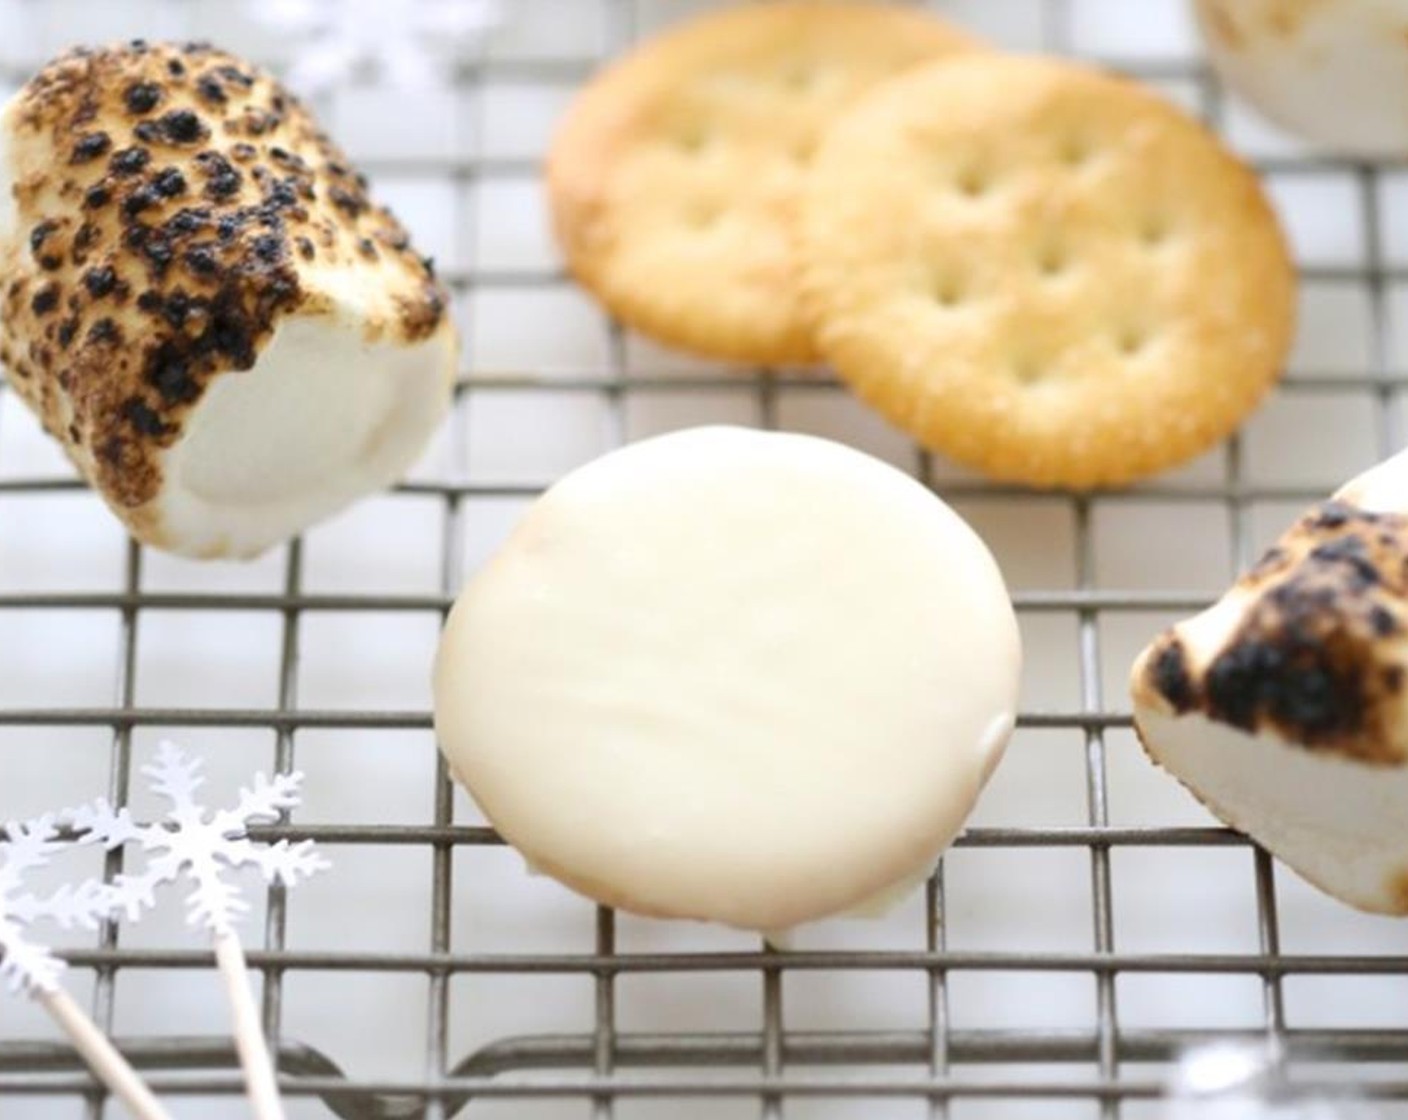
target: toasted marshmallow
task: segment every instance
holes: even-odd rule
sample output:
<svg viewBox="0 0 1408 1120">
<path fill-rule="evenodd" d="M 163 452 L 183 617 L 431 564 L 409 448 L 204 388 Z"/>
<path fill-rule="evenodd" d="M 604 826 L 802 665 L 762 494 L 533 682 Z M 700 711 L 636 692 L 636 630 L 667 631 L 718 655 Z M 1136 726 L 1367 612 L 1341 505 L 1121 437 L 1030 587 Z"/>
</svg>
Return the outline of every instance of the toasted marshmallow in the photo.
<svg viewBox="0 0 1408 1120">
<path fill-rule="evenodd" d="M 72 53 L 42 70 L 0 113 L 0 355 L 12 384 L 135 536 L 147 544 L 194 557 L 253 556 L 396 478 L 411 464 L 447 410 L 458 346 L 444 291 L 393 215 L 369 201 L 366 186 L 297 100 L 256 69 L 209 47 L 134 44 Z"/>
<path fill-rule="evenodd" d="M 1219 76 L 1274 123 L 1332 152 L 1350 157 L 1397 158 L 1408 152 L 1408 53 L 1403 39 L 1408 22 L 1408 0 L 1196 0 L 1194 5 L 1206 47 Z"/>
<path fill-rule="evenodd" d="M 1137 660 L 1131 676 L 1136 728 L 1147 752 L 1225 822 L 1249 835 L 1322 890 L 1366 911 L 1408 914 L 1408 659 L 1408 452 L 1367 472 L 1300 519 L 1265 556 L 1210 609 L 1162 634 Z"/>
</svg>

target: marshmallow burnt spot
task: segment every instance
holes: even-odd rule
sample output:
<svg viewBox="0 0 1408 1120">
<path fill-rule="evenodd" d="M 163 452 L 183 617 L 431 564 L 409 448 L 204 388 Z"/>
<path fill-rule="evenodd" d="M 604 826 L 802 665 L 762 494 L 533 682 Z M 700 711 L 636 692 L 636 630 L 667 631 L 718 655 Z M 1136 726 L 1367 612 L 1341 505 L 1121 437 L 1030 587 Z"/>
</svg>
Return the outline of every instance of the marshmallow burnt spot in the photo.
<svg viewBox="0 0 1408 1120">
<path fill-rule="evenodd" d="M 458 346 L 445 291 L 396 218 L 369 196 L 368 185 L 295 97 L 258 69 L 210 46 L 134 43 L 99 49 L 76 49 L 43 69 L 0 113 L 0 356 L 12 385 L 136 537 L 159 548 L 201 557 L 255 555 L 399 476 L 420 451 L 448 405 Z"/>
<path fill-rule="evenodd" d="M 1406 686 L 1398 638 L 1408 598 L 1408 516 L 1360 510 L 1333 500 L 1310 511 L 1245 577 L 1241 586 L 1250 597 L 1244 615 L 1197 679 L 1189 671 L 1189 653 L 1175 633 L 1164 637 L 1150 661 L 1150 684 L 1177 711 L 1202 707 L 1213 719 L 1248 732 L 1271 731 L 1307 750 L 1336 752 L 1366 761 L 1397 762 L 1408 760 L 1408 730 L 1398 710 Z"/>
</svg>

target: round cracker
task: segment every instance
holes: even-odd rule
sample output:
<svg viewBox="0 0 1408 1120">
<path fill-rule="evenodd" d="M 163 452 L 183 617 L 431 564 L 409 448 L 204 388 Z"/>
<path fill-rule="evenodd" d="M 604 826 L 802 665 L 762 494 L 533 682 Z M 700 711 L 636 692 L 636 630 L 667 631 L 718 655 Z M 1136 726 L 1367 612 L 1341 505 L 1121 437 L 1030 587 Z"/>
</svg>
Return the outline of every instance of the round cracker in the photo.
<svg viewBox="0 0 1408 1120">
<path fill-rule="evenodd" d="M 800 222 L 804 297 L 820 351 L 863 398 L 926 445 L 992 476 L 1042 486 L 1084 488 L 1125 483 L 1190 458 L 1232 432 L 1276 379 L 1292 339 L 1295 276 L 1285 240 L 1255 176 L 1198 123 L 1153 93 L 1127 80 L 1057 60 L 977 54 L 903 75 L 871 93 L 838 120 L 816 155 Z"/>
<path fill-rule="evenodd" d="M 808 160 L 824 129 L 839 111 L 876 83 L 916 64 L 976 46 L 972 40 L 932 15 L 886 5 L 787 1 L 722 9 L 647 42 L 599 75 L 576 99 L 552 144 L 547 171 L 554 223 L 570 269 L 616 316 L 648 336 L 709 356 L 752 362 L 803 362 L 815 356 L 798 304 L 794 222 Z"/>
</svg>

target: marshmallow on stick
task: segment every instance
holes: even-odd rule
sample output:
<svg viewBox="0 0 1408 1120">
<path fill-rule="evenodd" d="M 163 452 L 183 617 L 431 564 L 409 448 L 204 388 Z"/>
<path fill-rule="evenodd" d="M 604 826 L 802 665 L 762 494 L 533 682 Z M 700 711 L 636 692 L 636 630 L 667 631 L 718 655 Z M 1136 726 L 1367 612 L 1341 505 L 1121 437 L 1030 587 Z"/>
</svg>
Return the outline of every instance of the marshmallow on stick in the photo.
<svg viewBox="0 0 1408 1120">
<path fill-rule="evenodd" d="M 448 407 L 457 347 L 445 293 L 395 217 L 369 200 L 366 185 L 299 102 L 259 70 L 208 46 L 133 44 L 73 52 L 46 67 L 0 113 L 0 355 L 13 386 L 136 537 L 153 546 L 196 557 L 252 556 L 398 477 L 416 457 Z"/>
<path fill-rule="evenodd" d="M 1348 483 L 1334 498 L 1310 510 L 1213 607 L 1163 633 L 1138 658 L 1131 674 L 1136 729 L 1149 754 L 1223 821 L 1246 833 L 1312 883 L 1355 907 L 1384 914 L 1408 914 L 1408 457 L 1405 451 Z"/>
</svg>

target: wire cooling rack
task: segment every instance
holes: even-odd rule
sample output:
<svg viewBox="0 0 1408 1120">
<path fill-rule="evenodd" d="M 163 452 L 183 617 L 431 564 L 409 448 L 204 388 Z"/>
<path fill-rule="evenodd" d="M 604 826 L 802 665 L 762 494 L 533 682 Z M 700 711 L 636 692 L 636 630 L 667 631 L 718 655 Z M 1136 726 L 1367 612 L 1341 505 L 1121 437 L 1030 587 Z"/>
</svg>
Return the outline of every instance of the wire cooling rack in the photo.
<svg viewBox="0 0 1408 1120">
<path fill-rule="evenodd" d="M 203 753 L 217 783 L 268 765 L 309 771 L 309 802 L 296 820 L 259 830 L 262 838 L 317 839 L 340 869 L 288 901 L 275 889 L 250 933 L 265 1019 L 293 1115 L 368 1120 L 416 1117 L 1150 1117 L 1169 1060 L 1207 1035 L 1273 1043 L 1312 1075 L 1347 1078 L 1398 1116 L 1408 1108 L 1408 939 L 1399 923 L 1357 915 L 1325 900 L 1212 819 L 1144 760 L 1131 735 L 1122 677 L 1133 653 L 1163 623 L 1202 606 L 1302 506 L 1401 443 L 1408 234 L 1400 169 L 1345 166 L 1302 151 L 1225 98 L 1199 56 L 1179 0 L 976 0 L 934 5 L 1007 46 L 1085 55 L 1154 83 L 1211 121 L 1259 165 L 1287 221 L 1303 265 L 1302 339 L 1285 382 L 1241 436 L 1184 470 L 1127 492 L 1071 497 L 989 485 L 904 443 L 822 375 L 712 367 L 666 354 L 606 323 L 569 285 L 550 249 L 535 178 L 548 124 L 600 58 L 695 6 L 678 0 L 507 0 L 508 24 L 438 92 L 397 95 L 360 73 L 318 105 L 447 274 L 469 340 L 452 422 L 413 479 L 252 566 L 184 564 L 128 544 L 13 399 L 0 392 L 0 817 L 101 794 L 144 811 L 134 773 L 162 734 Z M 432 743 L 425 680 L 437 626 L 457 588 L 529 500 L 576 461 L 647 433 L 714 419 L 817 431 L 866 447 L 930 481 L 990 539 L 1014 588 L 1030 664 L 1017 737 L 970 827 L 922 893 L 881 922 L 827 923 L 774 950 L 738 933 L 613 915 L 526 873 L 450 781 Z M 74 940 L 66 952 L 96 1018 L 187 1116 L 244 1115 L 204 948 L 176 925 Z M 254 30 L 226 0 L 16 0 L 42 16 L 35 43 L 0 42 L 7 86 L 74 36 L 202 34 L 277 66 L 288 46 Z M 12 1001 L 0 1006 L 0 1117 L 27 1120 L 118 1115 L 41 1020 Z"/>
</svg>

